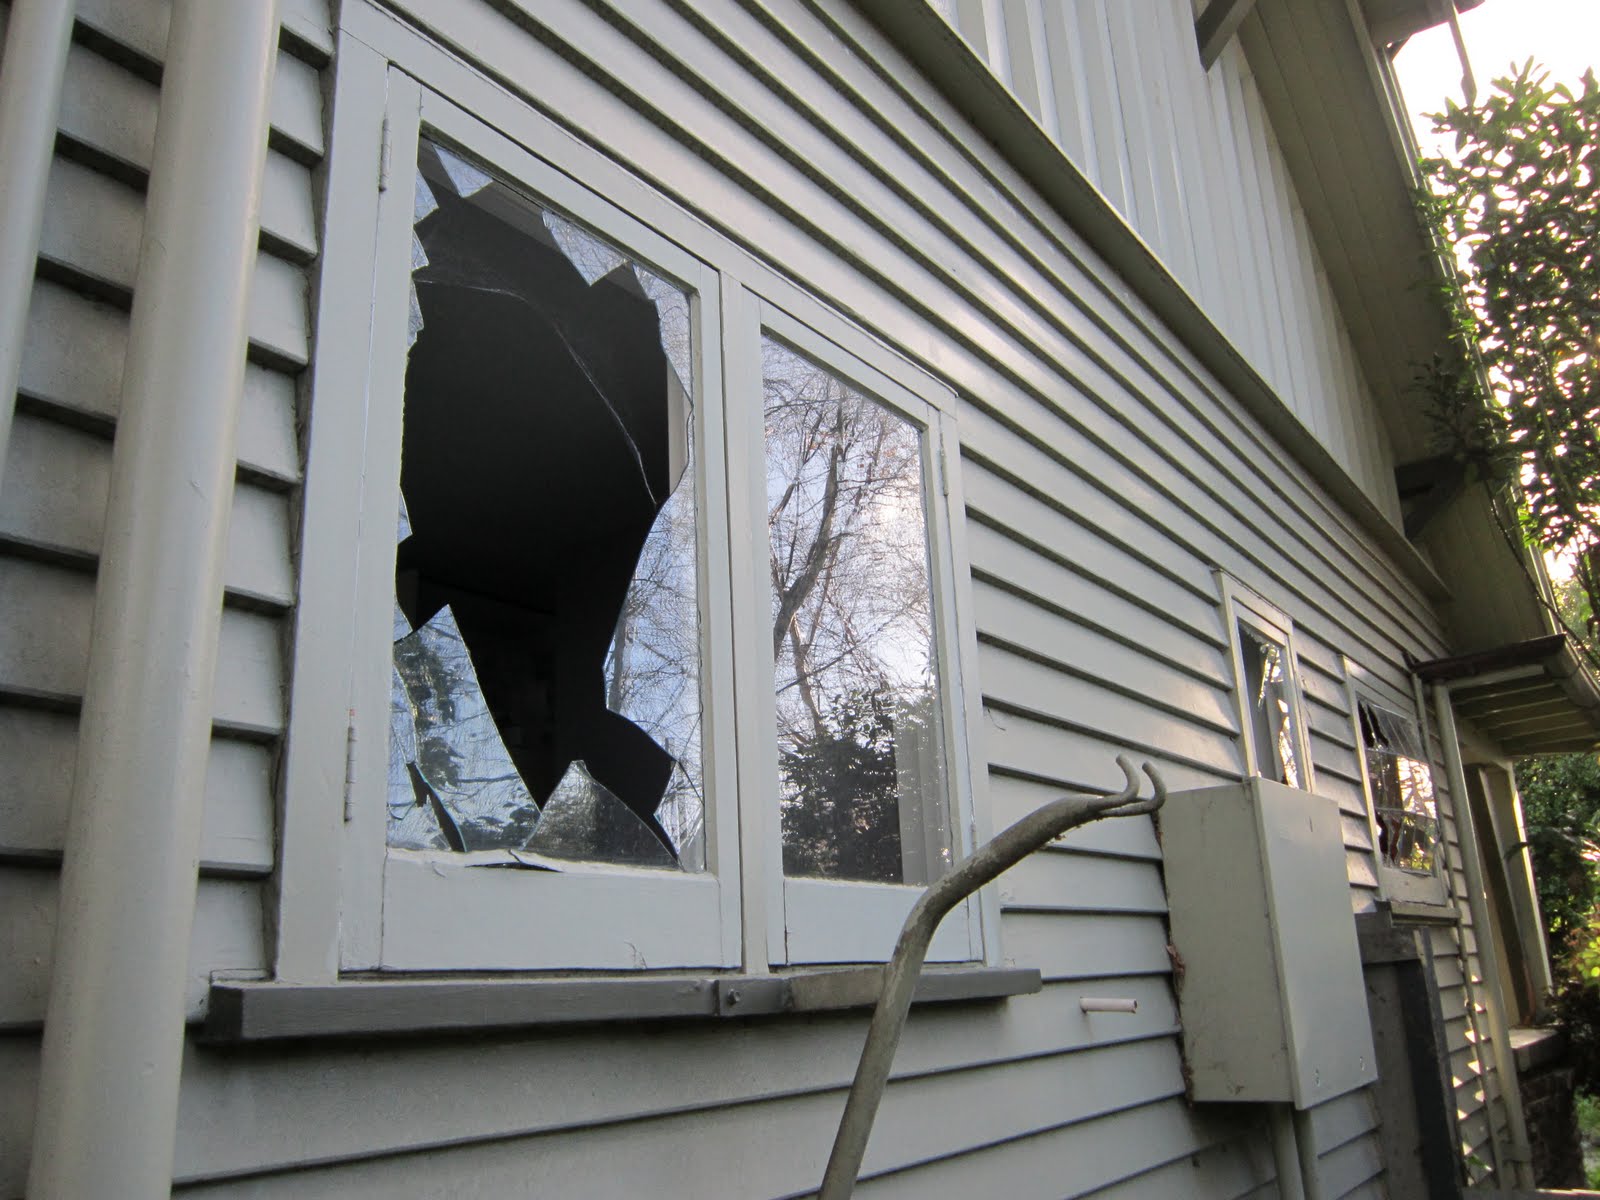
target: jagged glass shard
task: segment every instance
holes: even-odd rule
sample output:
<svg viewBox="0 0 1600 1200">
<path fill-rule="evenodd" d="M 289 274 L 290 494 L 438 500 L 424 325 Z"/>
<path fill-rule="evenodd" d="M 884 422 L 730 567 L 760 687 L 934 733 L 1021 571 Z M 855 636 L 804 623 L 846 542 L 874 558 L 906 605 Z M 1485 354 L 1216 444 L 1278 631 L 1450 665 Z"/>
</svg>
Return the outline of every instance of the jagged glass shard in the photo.
<svg viewBox="0 0 1600 1200">
<path fill-rule="evenodd" d="M 693 396 L 692 350 L 689 296 L 686 292 L 636 262 L 632 269 L 642 291 L 656 306 L 660 323 L 662 348 L 683 392 Z"/>
<path fill-rule="evenodd" d="M 420 172 L 415 175 L 414 202 L 414 211 L 413 218 L 414 224 L 421 221 L 438 208 L 438 202 L 427 182 Z"/>
<path fill-rule="evenodd" d="M 510 757 L 479 686 L 476 670 L 450 607 L 444 607 L 420 629 L 394 643 L 394 664 L 413 715 L 415 747 L 402 775 L 390 769 L 391 833 L 396 810 L 408 792 L 415 807 L 433 805 L 447 842 L 452 842 L 450 824 L 459 831 L 460 849 L 479 850 L 523 844 L 539 820 L 539 810 Z"/>
<path fill-rule="evenodd" d="M 544 812 L 525 849 L 547 858 L 669 869 L 677 866 L 675 858 L 643 821 L 592 776 L 581 759 L 572 761 L 545 805 Z"/>
<path fill-rule="evenodd" d="M 394 603 L 392 634 L 392 641 L 399 642 L 413 632 L 412 626 L 398 602 Z"/>
<path fill-rule="evenodd" d="M 434 143 L 429 143 L 433 148 L 455 194 L 465 198 L 489 186 L 493 181 L 492 177 L 480 169 Z"/>
<path fill-rule="evenodd" d="M 404 542 L 413 533 L 408 509 L 403 492 L 399 499 L 399 504 L 397 526 L 397 544 Z"/>
<path fill-rule="evenodd" d="M 420 238 L 414 230 L 412 240 L 412 272 L 409 284 L 408 337 L 407 343 L 408 349 L 412 348 L 425 325 L 416 285 L 416 272 L 427 266 L 429 260 Z M 419 176 L 418 183 L 420 188 L 425 186 Z"/>
<path fill-rule="evenodd" d="M 409 777 L 408 766 L 416 757 L 416 716 L 403 680 L 397 670 L 392 670 L 389 750 L 388 845 L 399 848 L 444 850 L 449 848 L 433 810 L 427 804 L 419 804 Z M 396 605 L 396 624 L 405 623 Z"/>
<path fill-rule="evenodd" d="M 784 865 L 790 875 L 923 885 L 949 870 L 953 841 L 944 764 L 939 677 L 930 582 L 921 431 L 910 421 L 789 348 L 769 339 L 763 345 L 765 448 L 777 724 Z"/>
<path fill-rule="evenodd" d="M 410 303 L 408 315 L 407 345 L 409 349 L 414 346 L 424 327 L 424 321 L 414 282 L 411 286 Z"/>
<path fill-rule="evenodd" d="M 628 258 L 608 244 L 589 233 L 580 226 L 550 210 L 546 209 L 541 214 L 546 228 L 565 257 L 582 276 L 587 284 L 592 285 L 628 263 Z"/>
</svg>

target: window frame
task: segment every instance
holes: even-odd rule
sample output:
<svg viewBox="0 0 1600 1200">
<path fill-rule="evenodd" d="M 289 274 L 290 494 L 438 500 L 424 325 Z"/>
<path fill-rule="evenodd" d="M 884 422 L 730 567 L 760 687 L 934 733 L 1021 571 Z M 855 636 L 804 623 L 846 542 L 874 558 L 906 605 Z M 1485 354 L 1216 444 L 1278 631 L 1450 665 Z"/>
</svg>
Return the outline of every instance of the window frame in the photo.
<svg viewBox="0 0 1600 1200">
<path fill-rule="evenodd" d="M 1315 791 L 1315 769 L 1310 751 L 1309 731 L 1292 619 L 1288 615 L 1224 572 L 1218 570 L 1217 578 L 1226 628 L 1231 666 L 1234 674 L 1233 689 L 1242 747 L 1243 775 L 1277 780 L 1263 770 L 1257 759 L 1253 709 L 1247 694 L 1247 676 L 1239 627 L 1244 626 L 1281 647 L 1284 658 L 1285 682 L 1290 704 L 1294 745 L 1301 776 L 1298 790 Z"/>
<path fill-rule="evenodd" d="M 1405 905 L 1423 905 L 1448 911 L 1451 905 L 1444 873 L 1448 868 L 1449 845 L 1445 837 L 1444 820 L 1438 798 L 1442 788 L 1439 767 L 1432 755 L 1433 740 L 1428 726 L 1426 710 L 1417 710 L 1415 700 L 1398 690 L 1384 686 L 1371 672 L 1349 657 L 1342 656 L 1346 698 L 1353 744 L 1357 757 L 1380 899 Z M 1385 864 L 1381 850 L 1374 792 L 1367 763 L 1366 746 L 1359 706 L 1362 700 L 1411 722 L 1417 733 L 1434 786 L 1439 855 L 1433 871 L 1425 873 Z"/>
<path fill-rule="evenodd" d="M 849 349 L 819 330 L 820 305 L 803 306 L 807 322 L 752 288 L 735 282 L 727 306 L 730 393 L 762 397 L 762 345 L 769 336 L 919 428 L 935 637 L 940 686 L 944 768 L 955 854 L 966 855 L 978 844 L 974 797 L 978 787 L 966 738 L 971 718 L 961 711 L 963 678 L 975 678 L 962 647 L 960 614 L 971 609 L 961 599 L 956 580 L 968 577 L 963 548 L 957 545 L 952 514 L 963 511 L 952 502 L 950 456 L 960 453 L 953 426 L 955 394 L 908 366 L 899 380 L 878 367 L 889 367 L 880 348 L 869 364 L 862 344 Z M 774 966 L 881 961 L 886 959 L 922 886 L 787 877 L 783 872 L 773 655 L 770 642 L 771 601 L 768 534 L 761 522 L 749 521 L 747 539 L 736 538 L 736 577 L 757 579 L 754 609 L 743 623 L 734 655 L 744 667 L 740 685 L 755 704 L 740 708 L 754 717 L 744 794 L 758 798 L 767 921 L 767 961 Z M 735 493 L 753 514 L 766 511 L 765 453 L 763 404 L 750 403 L 741 430 L 730 423 L 729 445 L 744 443 Z M 958 962 L 984 959 L 982 901 L 971 896 L 942 922 L 928 953 L 929 962 Z"/>
<path fill-rule="evenodd" d="M 743 399 L 730 381 L 740 354 L 754 355 L 759 410 L 759 344 L 734 348 L 729 302 L 764 304 L 808 331 L 807 351 L 876 397 L 904 393 L 903 409 L 927 408 L 931 579 L 935 581 L 949 785 L 963 851 L 989 836 L 982 756 L 969 743 L 980 728 L 976 636 L 964 539 L 952 392 L 855 322 L 833 311 L 594 148 L 579 143 L 538 112 L 412 34 L 389 24 L 374 46 L 353 44 L 335 87 L 354 100 L 336 112 L 328 228 L 371 227 L 369 243 L 328 248 L 318 292 L 323 306 L 351 305 L 359 295 L 370 311 L 318 324 L 366 336 L 322 345 L 315 368 L 305 496 L 306 547 L 296 652 L 284 770 L 284 849 L 276 926 L 278 978 L 313 983 L 368 972 L 703 969 L 752 973 L 805 963 L 882 961 L 918 888 L 909 888 L 893 927 L 864 948 L 800 955 L 785 953 L 780 858 L 770 859 L 778 824 L 774 774 L 752 760 L 752 733 L 734 710 L 750 684 L 735 676 L 731 655 L 767 594 L 745 580 L 726 496 L 760 476 L 763 459 L 735 452 L 732 412 Z M 459 934 L 461 922 L 505 925 L 505 885 L 560 885 L 578 877 L 511 870 L 478 873 L 506 878 L 481 884 L 469 868 L 421 859 L 422 892 L 444 899 L 469 883 L 476 914 L 448 914 L 385 950 L 387 849 L 377 796 L 387 778 L 387 705 L 394 557 L 392 499 L 398 496 L 400 420 L 371 421 L 384 396 L 402 396 L 415 149 L 422 130 L 693 291 L 698 338 L 695 394 L 708 817 L 707 873 L 672 879 L 677 892 L 715 891 L 715 927 L 689 948 L 631 945 L 627 954 L 586 952 L 587 935 L 540 946 Z M 999 965 L 999 896 L 992 885 L 967 904 L 962 945 L 934 960 Z M 366 142 L 382 163 L 377 186 L 350 163 Z M 343 821 L 328 791 L 340 777 L 346 782 Z M 628 886 L 636 871 L 598 872 Z"/>
</svg>

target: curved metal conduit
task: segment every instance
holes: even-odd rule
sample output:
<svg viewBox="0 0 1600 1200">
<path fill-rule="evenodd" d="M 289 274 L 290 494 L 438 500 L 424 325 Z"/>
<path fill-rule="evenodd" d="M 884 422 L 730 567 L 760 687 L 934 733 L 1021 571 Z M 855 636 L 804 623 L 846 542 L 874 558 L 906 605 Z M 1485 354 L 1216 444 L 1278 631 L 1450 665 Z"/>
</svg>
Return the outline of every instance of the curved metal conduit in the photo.
<svg viewBox="0 0 1600 1200">
<path fill-rule="evenodd" d="M 1117 761 L 1127 781 L 1123 791 L 1107 797 L 1065 796 L 1042 807 L 993 838 L 925 891 L 907 917 L 889 965 L 822 1183 L 818 1200 L 847 1200 L 851 1196 L 924 959 L 938 924 L 957 904 L 1033 852 L 1070 829 L 1106 817 L 1131 816 L 1156 812 L 1166 800 L 1166 787 L 1158 771 L 1148 762 L 1141 768 L 1153 784 L 1153 798 L 1138 800 L 1141 780 L 1129 758 L 1119 755 Z"/>
</svg>

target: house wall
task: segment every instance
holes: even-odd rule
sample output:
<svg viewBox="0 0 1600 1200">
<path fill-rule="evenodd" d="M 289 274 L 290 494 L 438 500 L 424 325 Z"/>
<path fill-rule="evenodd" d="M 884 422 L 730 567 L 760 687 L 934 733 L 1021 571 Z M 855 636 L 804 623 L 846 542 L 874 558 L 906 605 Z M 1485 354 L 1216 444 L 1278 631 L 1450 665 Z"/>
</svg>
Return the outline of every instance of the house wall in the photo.
<svg viewBox="0 0 1600 1200">
<path fill-rule="evenodd" d="M 467 105 L 503 86 L 865 326 L 956 389 L 979 644 L 989 802 L 998 827 L 1067 789 L 1114 787 L 1116 752 L 1150 758 L 1178 789 L 1239 777 L 1242 754 L 1215 569 L 1220 567 L 1294 619 L 1318 783 L 1342 808 L 1353 910 L 1372 908 L 1377 881 L 1339 655 L 1402 687 L 1406 654 L 1428 659 L 1448 650 L 1437 614 L 1411 581 L 1320 491 L 1058 216 L 1017 178 L 845 0 L 688 0 L 677 6 L 407 0 L 396 6 L 472 60 L 442 65 L 423 80 Z M 858 1015 L 252 1049 L 188 1047 L 175 1169 L 186 1194 L 275 1196 L 538 1193 L 787 1196 L 815 1187 L 865 1026 Z M 1003 1187 L 1021 1196 L 1256 1197 L 1276 1194 L 1260 1113 L 1185 1105 L 1156 836 L 1145 817 L 1087 828 L 1017 867 L 1001 884 L 1003 956 L 1044 972 L 1044 991 L 999 1004 L 916 1012 L 868 1156 L 863 1195 L 961 1195 Z M 0 1006 L 0 1196 L 20 1195 L 26 1164 L 54 899 L 105 483 L 165 14 L 161 3 L 84 2 L 74 51 L 13 445 L 0 501 L 0 584 L 11 619 L 0 633 L 0 735 L 11 770 L 0 781 L 0 924 L 8 940 Z M 199 1017 L 212 971 L 270 970 L 276 762 L 299 523 L 297 408 L 342 398 L 300 395 L 317 308 L 306 287 L 319 247 L 326 90 L 339 72 L 311 0 L 285 5 L 225 607 L 189 1015 Z M 1311 1122 L 1329 1197 L 1382 1195 L 1371 1098 L 1357 1092 L 1316 1109 Z M 1481 1073 L 1463 980 L 1476 962 L 1447 927 L 1433 934 L 1455 1073 L 1467 1098 Z M 400 21 L 347 2 L 367 45 L 410 44 Z M 1079 996 L 1136 996 L 1137 1016 L 1083 1015 Z M 1487 1130 L 1481 1101 L 1462 1126 Z"/>
<path fill-rule="evenodd" d="M 1137 5 L 1100 0 L 928 0 L 1073 162 L 1149 245 L 1248 361 L 1381 509 L 1398 522 L 1398 501 L 1393 482 L 1394 456 L 1257 87 L 1256 79 L 1236 38 L 1208 71 L 1201 68 L 1194 31 L 1196 4 L 1188 0 L 1148 0 Z"/>
<path fill-rule="evenodd" d="M 167 31 L 167 6 L 159 0 L 78 0 L 21 367 L 17 407 L 0 496 L 0 757 L 0 955 L 0 1195 L 20 1194 L 27 1158 L 38 1031 L 49 986 L 58 874 L 72 783 L 79 706 L 90 642 L 95 568 L 106 520 L 111 458 Z M 310 360 L 308 277 L 320 239 L 315 173 L 323 155 L 322 71 L 332 49 L 324 0 L 285 0 L 262 197 L 260 254 L 251 280 L 249 338 L 231 517 L 188 1003 L 191 1018 L 200 1016 L 211 970 L 267 968 L 264 893 L 274 862 L 275 764 L 284 715 L 286 619 L 294 602 L 299 479 L 298 379 Z"/>
</svg>

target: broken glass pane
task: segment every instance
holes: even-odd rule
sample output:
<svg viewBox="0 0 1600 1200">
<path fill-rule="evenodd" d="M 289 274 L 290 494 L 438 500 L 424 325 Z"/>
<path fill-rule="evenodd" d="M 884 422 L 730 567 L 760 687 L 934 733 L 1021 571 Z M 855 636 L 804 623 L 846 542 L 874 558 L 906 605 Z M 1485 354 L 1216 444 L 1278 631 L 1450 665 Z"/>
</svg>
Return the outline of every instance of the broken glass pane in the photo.
<svg viewBox="0 0 1600 1200">
<path fill-rule="evenodd" d="M 1430 872 L 1436 869 L 1439 832 L 1436 802 L 1430 768 L 1425 761 L 1421 742 L 1412 723 L 1398 714 L 1361 700 L 1359 706 L 1367 771 L 1379 834 L 1379 853 L 1385 865 L 1411 871 Z"/>
<path fill-rule="evenodd" d="M 765 437 L 784 862 L 789 875 L 925 884 L 949 868 L 952 848 L 927 541 L 921 430 L 800 355 L 770 339 L 764 343 Z"/>
<path fill-rule="evenodd" d="M 1245 684 L 1250 706 L 1250 735 L 1254 740 L 1259 774 L 1291 787 L 1302 787 L 1294 711 L 1286 672 L 1284 648 L 1241 622 L 1239 626 L 1240 642 L 1246 677 Z"/>
<path fill-rule="evenodd" d="M 415 338 L 406 375 L 402 486 L 411 529 L 397 555 L 397 664 L 414 644 L 400 634 L 402 618 L 421 632 L 442 612 L 451 620 L 473 680 L 471 695 L 436 718 L 443 728 L 468 720 L 475 731 L 492 730 L 534 815 L 499 822 L 460 807 L 419 753 L 415 771 L 393 779 L 393 799 L 444 811 L 438 836 L 447 846 L 547 853 L 528 841 L 556 805 L 576 834 L 554 824 L 545 839 L 568 848 L 553 858 L 622 862 L 704 869 L 699 652 L 698 558 L 693 460 L 690 302 L 682 289 L 451 153 L 426 144 L 418 157 L 432 205 L 418 204 Z M 448 820 L 462 824 L 461 838 L 451 838 Z M 655 849 L 640 849 L 640 829 Z"/>
<path fill-rule="evenodd" d="M 539 810 L 511 760 L 481 690 L 472 659 L 450 607 L 446 606 L 422 627 L 394 643 L 395 670 L 413 717 L 415 745 L 402 774 L 392 771 L 389 785 L 391 820 L 409 798 L 415 809 L 431 809 L 447 841 L 454 849 L 477 850 L 525 843 L 539 818 Z"/>
<path fill-rule="evenodd" d="M 525 846 L 527 850 L 542 857 L 670 869 L 677 865 L 674 857 L 648 825 L 593 777 L 581 760 L 572 762 L 546 804 L 539 825 Z"/>
</svg>

